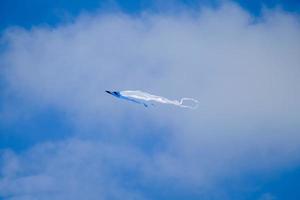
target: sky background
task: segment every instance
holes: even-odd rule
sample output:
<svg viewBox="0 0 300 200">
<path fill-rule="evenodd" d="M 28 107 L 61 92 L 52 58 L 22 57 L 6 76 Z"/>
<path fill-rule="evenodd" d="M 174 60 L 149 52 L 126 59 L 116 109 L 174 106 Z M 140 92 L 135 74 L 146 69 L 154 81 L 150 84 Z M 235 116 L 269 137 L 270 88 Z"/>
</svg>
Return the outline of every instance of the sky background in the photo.
<svg viewBox="0 0 300 200">
<path fill-rule="evenodd" d="M 0 6 L 0 199 L 182 199 L 222 199 L 261 200 L 300 199 L 300 17 L 300 2 L 296 0 L 212 1 L 207 0 L 149 1 L 142 0 L 114 1 L 39 1 L 1 0 Z M 106 94 L 104 90 L 140 90 L 172 99 L 191 97 L 200 100 L 200 107 L 196 110 L 188 110 L 165 105 L 159 105 L 149 108 L 114 98 Z"/>
</svg>

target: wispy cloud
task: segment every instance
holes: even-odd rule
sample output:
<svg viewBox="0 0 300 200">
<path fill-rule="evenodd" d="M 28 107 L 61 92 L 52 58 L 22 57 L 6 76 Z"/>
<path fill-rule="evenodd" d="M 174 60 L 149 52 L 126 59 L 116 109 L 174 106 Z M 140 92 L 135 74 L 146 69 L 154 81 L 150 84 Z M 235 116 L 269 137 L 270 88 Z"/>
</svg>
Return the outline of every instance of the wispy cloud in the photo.
<svg viewBox="0 0 300 200">
<path fill-rule="evenodd" d="M 140 199 L 144 198 L 133 188 L 130 188 L 130 183 L 127 179 L 130 175 L 132 169 L 137 169 L 135 166 L 141 158 L 139 154 L 129 148 L 125 148 L 120 145 L 107 145 L 99 142 L 95 142 L 78 140 L 70 140 L 64 142 L 50 143 L 39 145 L 22 155 L 18 156 L 11 152 L 4 152 L 4 165 L 3 178 L 0 183 L 0 191 L 1 195 L 7 198 L 12 197 L 12 199 L 86 199 Z M 120 186 L 120 180 L 124 182 Z M 138 175 L 138 171 L 133 172 Z"/>
</svg>

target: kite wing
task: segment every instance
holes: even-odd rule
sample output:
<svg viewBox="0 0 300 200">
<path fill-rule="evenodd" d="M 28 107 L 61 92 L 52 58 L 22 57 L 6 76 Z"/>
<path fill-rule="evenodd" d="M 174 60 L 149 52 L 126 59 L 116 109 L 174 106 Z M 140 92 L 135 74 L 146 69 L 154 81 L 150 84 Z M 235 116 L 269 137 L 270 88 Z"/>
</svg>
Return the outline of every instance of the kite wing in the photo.
<svg viewBox="0 0 300 200">
<path fill-rule="evenodd" d="M 142 104 L 146 107 L 147 107 L 149 106 L 145 103 L 140 101 L 133 98 L 127 97 L 120 94 L 120 92 L 116 91 L 106 91 L 108 90 L 104 91 L 107 92 L 107 93 L 112 95 L 118 98 L 130 101 L 138 104 Z"/>
</svg>

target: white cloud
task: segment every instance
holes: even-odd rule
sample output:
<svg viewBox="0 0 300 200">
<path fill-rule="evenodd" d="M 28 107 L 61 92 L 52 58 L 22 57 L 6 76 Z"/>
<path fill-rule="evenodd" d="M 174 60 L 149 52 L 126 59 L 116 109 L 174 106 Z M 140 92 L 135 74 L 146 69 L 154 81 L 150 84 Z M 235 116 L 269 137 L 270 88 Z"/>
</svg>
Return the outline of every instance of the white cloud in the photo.
<svg viewBox="0 0 300 200">
<path fill-rule="evenodd" d="M 185 10 L 177 15 L 168 15 L 148 13 L 133 17 L 120 13 L 80 17 L 76 22 L 54 28 L 37 27 L 31 30 L 13 29 L 6 32 L 5 39 L 9 47 L 1 57 L 8 90 L 41 107 L 53 106 L 66 112 L 76 127 L 89 137 L 90 126 L 94 127 L 92 134 L 106 134 L 109 139 L 106 145 L 116 147 L 120 141 L 127 144 L 129 149 L 133 148 L 141 157 L 137 161 L 130 156 L 123 162 L 129 164 L 129 168 L 136 169 L 134 163 L 139 163 L 143 168 L 139 179 L 162 184 L 170 179 L 189 188 L 210 187 L 225 177 L 244 174 L 248 172 L 280 169 L 284 167 L 299 164 L 300 140 L 299 132 L 300 106 L 300 26 L 298 17 L 278 10 L 267 10 L 264 16 L 255 21 L 249 14 L 233 4 L 227 3 L 215 10 L 205 9 L 192 14 Z M 118 179 L 116 187 L 108 187 L 112 192 L 95 189 L 93 180 L 102 186 L 106 184 L 98 181 L 104 173 L 106 183 L 107 176 L 101 167 L 107 165 L 99 161 L 96 152 L 103 150 L 103 145 L 93 144 L 90 153 L 94 156 L 86 158 L 83 164 L 79 161 L 82 151 L 85 156 L 85 149 L 76 150 L 78 143 L 66 157 L 71 163 L 71 171 L 67 167 L 61 170 L 60 165 L 64 165 L 62 156 L 68 147 L 60 144 L 54 152 L 50 151 L 38 156 L 37 164 L 41 171 L 34 169 L 31 177 L 16 173 L 16 178 L 4 173 L 6 189 L 1 190 L 2 194 L 13 195 L 39 193 L 44 196 L 44 189 L 60 187 L 67 194 L 79 196 L 77 189 L 82 187 L 82 182 L 88 180 L 92 187 L 82 191 L 82 195 L 89 194 L 105 198 L 112 193 L 127 193 Z M 117 100 L 103 93 L 107 89 L 138 89 L 176 99 L 183 96 L 189 96 L 200 100 L 200 108 L 195 111 L 184 111 L 164 106 L 148 109 Z M 164 149 L 153 145 L 154 152 L 149 153 L 147 147 L 143 148 L 150 134 L 163 140 Z M 24 173 L 32 167 L 27 156 L 19 155 L 24 161 L 22 166 Z M 113 150 L 114 154 L 109 154 L 107 161 L 118 159 L 120 150 Z M 64 181 L 71 181 L 58 186 L 61 171 L 67 173 Z M 13 187 L 17 184 L 21 186 L 29 183 L 45 182 L 29 188 Z M 39 150 L 26 153 L 35 157 Z M 50 163 L 54 164 L 53 171 L 48 173 Z M 18 169 L 17 164 L 11 164 L 11 170 Z M 93 175 L 99 170 L 99 179 Z M 85 163 L 97 168 L 90 169 Z M 127 146 L 121 155 L 126 155 Z M 13 160 L 5 163 L 8 167 Z M 45 148 L 41 145 L 35 148 Z M 163 127 L 167 131 L 160 131 Z"/>
<path fill-rule="evenodd" d="M 3 178 L 0 182 L 0 194 L 7 198 L 18 199 L 123 199 L 143 199 L 143 197 L 130 186 L 131 181 L 127 180 L 127 176 L 130 177 L 131 170 L 133 169 L 140 159 L 140 155 L 126 147 L 111 145 L 106 145 L 99 142 L 95 142 L 78 140 L 70 140 L 64 142 L 50 143 L 39 145 L 22 155 L 15 155 L 9 152 L 4 153 L 6 159 L 3 166 L 4 169 L 11 168 L 12 162 L 16 166 L 14 171 L 10 170 L 3 171 Z M 124 184 L 119 186 L 118 179 L 125 179 Z M 136 172 L 137 177 L 139 172 Z"/>
</svg>

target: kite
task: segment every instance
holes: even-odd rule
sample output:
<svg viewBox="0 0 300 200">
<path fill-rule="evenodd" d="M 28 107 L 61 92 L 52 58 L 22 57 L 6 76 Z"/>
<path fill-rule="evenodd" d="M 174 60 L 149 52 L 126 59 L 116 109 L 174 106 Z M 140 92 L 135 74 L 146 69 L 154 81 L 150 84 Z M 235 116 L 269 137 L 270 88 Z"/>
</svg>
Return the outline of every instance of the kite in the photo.
<svg viewBox="0 0 300 200">
<path fill-rule="evenodd" d="M 153 102 L 165 104 L 168 104 L 184 108 L 196 109 L 198 106 L 198 100 L 191 98 L 181 98 L 181 100 L 180 101 L 176 100 L 170 100 L 164 97 L 154 95 L 144 92 L 138 90 L 134 91 L 127 90 L 125 91 L 106 91 L 107 93 L 112 95 L 118 98 L 130 101 L 136 103 L 144 105 L 146 107 L 148 107 L 148 102 L 152 102 L 151 105 L 154 105 Z M 186 103 L 189 102 L 188 104 Z"/>
</svg>

